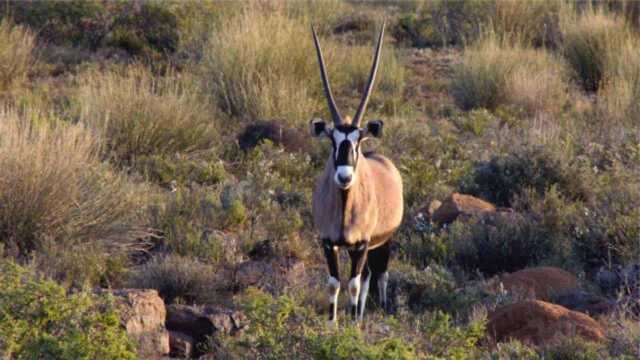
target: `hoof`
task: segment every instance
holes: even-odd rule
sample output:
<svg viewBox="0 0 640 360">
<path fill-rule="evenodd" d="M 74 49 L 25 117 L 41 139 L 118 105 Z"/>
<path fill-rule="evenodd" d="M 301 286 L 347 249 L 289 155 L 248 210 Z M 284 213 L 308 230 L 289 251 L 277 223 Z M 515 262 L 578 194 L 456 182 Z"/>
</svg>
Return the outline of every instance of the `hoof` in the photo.
<svg viewBox="0 0 640 360">
<path fill-rule="evenodd" d="M 337 320 L 333 319 L 335 320 L 327 320 L 326 323 L 326 327 L 330 329 L 337 329 L 338 325 Z"/>
</svg>

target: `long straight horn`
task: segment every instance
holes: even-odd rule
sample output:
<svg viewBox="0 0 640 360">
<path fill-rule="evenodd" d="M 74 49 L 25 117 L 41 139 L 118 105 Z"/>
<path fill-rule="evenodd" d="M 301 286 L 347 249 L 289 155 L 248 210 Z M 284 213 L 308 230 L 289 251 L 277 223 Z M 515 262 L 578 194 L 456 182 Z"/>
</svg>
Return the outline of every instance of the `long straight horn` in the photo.
<svg viewBox="0 0 640 360">
<path fill-rule="evenodd" d="M 337 107 L 332 94 L 321 49 L 320 47 L 315 29 L 312 24 L 311 27 L 318 60 L 319 63 L 321 76 L 326 99 L 328 103 L 329 109 L 335 125 L 338 125 L 342 123 L 342 118 Z"/>
<path fill-rule="evenodd" d="M 383 22 L 381 30 L 379 35 L 376 49 L 367 85 L 363 94 L 361 102 L 352 123 L 356 126 L 359 126 L 366 108 L 368 101 L 370 97 L 373 86 L 378 68 L 381 51 L 383 36 L 384 35 L 385 23 Z"/>
</svg>

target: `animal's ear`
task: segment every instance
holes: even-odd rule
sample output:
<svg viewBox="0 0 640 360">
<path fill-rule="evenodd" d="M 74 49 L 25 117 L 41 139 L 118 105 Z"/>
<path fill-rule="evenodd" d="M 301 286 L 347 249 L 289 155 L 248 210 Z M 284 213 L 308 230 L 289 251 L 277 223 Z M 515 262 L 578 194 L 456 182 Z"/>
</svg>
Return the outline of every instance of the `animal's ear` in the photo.
<svg viewBox="0 0 640 360">
<path fill-rule="evenodd" d="M 311 134 L 313 137 L 317 137 L 327 133 L 327 130 L 326 123 L 321 119 L 316 118 L 311 121 Z"/>
<path fill-rule="evenodd" d="M 366 134 L 377 138 L 381 137 L 383 132 L 383 121 L 381 120 L 373 120 L 366 123 Z"/>
</svg>

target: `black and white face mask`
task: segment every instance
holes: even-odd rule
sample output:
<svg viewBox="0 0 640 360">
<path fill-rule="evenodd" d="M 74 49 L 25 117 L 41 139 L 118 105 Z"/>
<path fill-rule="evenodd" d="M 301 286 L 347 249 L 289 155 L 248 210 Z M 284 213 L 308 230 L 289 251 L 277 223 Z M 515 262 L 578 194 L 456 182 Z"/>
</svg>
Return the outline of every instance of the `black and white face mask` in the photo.
<svg viewBox="0 0 640 360">
<path fill-rule="evenodd" d="M 354 126 L 338 126 L 332 130 L 331 135 L 333 146 L 333 150 L 335 171 L 334 180 L 338 186 L 344 189 L 348 189 L 355 181 L 355 168 L 357 164 L 359 153 L 359 147 L 361 136 L 361 130 Z"/>
</svg>

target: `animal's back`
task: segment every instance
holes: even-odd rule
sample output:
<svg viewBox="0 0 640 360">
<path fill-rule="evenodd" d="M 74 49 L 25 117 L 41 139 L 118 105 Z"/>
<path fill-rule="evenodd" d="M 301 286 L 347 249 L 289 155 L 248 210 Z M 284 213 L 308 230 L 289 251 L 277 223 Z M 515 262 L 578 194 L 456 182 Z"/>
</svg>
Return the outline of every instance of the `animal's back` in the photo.
<svg viewBox="0 0 640 360">
<path fill-rule="evenodd" d="M 403 211 L 403 189 L 401 175 L 393 163 L 388 158 L 378 153 L 372 152 L 363 153 L 369 166 L 375 186 L 378 215 L 377 224 L 371 240 L 370 247 L 374 248 L 385 242 L 397 229 L 402 221 Z"/>
</svg>

